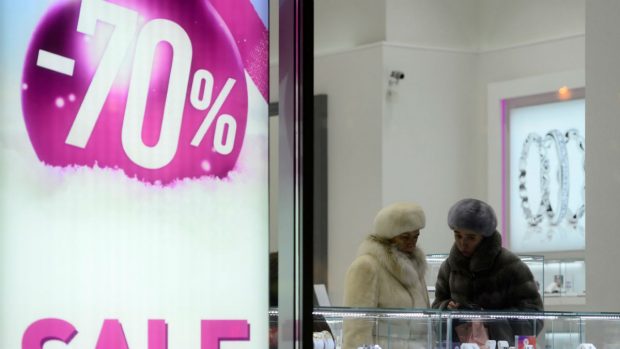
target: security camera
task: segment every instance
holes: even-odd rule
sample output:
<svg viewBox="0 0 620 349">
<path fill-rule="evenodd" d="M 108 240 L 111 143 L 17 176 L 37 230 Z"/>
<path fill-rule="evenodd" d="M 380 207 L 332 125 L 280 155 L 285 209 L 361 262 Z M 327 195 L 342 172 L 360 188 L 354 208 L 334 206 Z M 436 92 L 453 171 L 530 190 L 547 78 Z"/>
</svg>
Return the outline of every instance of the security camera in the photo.
<svg viewBox="0 0 620 349">
<path fill-rule="evenodd" d="M 391 71 L 390 77 L 396 79 L 396 80 L 400 80 L 404 79 L 405 75 L 403 72 L 399 71 Z"/>
</svg>

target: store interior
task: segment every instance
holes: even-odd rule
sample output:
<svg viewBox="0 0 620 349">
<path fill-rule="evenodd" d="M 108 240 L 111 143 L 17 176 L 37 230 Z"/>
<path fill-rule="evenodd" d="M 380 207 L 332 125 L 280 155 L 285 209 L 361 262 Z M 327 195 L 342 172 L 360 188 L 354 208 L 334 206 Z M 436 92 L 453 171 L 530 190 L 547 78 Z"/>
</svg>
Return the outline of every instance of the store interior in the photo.
<svg viewBox="0 0 620 349">
<path fill-rule="evenodd" d="M 463 1 L 319 0 L 314 3 L 314 95 L 327 96 L 325 180 L 321 188 L 326 194 L 317 205 L 325 210 L 326 229 L 314 232 L 315 236 L 324 236 L 327 261 L 315 262 L 316 268 L 324 268 L 326 289 L 331 306 L 342 306 L 345 273 L 356 255 L 357 247 L 370 231 L 376 211 L 394 201 L 415 201 L 424 207 L 428 219 L 418 244 L 428 254 L 447 254 L 453 242 L 453 235 L 446 223 L 448 208 L 459 199 L 469 197 L 485 200 L 496 209 L 505 246 L 511 249 L 510 203 L 506 188 L 511 185 L 503 166 L 510 153 L 504 146 L 501 102 L 508 98 L 555 93 L 562 87 L 585 90 L 586 190 L 582 195 L 588 219 L 583 215 L 582 243 L 563 249 L 544 245 L 516 253 L 545 260 L 531 268 L 533 273 L 542 275 L 540 291 L 545 294 L 545 309 L 564 311 L 619 311 L 620 307 L 610 303 L 604 289 L 620 287 L 618 278 L 601 275 L 604 266 L 615 253 L 609 242 L 620 243 L 620 238 L 615 234 L 609 193 L 618 193 L 620 185 L 619 158 L 606 162 L 610 154 L 618 155 L 619 143 L 608 130 L 619 122 L 611 116 L 618 102 L 612 98 L 603 101 L 604 93 L 593 97 L 590 87 L 595 81 L 597 90 L 605 91 L 613 87 L 600 66 L 585 64 L 609 57 L 610 48 L 604 44 L 606 6 L 617 6 L 607 1 L 586 11 L 586 0 L 548 1 L 467 0 Z M 277 4 L 271 3 L 271 103 L 278 103 Z M 277 176 L 271 170 L 271 207 L 277 207 Z M 270 117 L 272 156 L 275 160 L 277 119 Z M 277 250 L 277 225 L 271 224 L 271 251 Z M 561 277 L 563 281 L 560 291 L 544 290 Z M 277 222 L 277 210 L 271 209 L 270 221 Z"/>
</svg>

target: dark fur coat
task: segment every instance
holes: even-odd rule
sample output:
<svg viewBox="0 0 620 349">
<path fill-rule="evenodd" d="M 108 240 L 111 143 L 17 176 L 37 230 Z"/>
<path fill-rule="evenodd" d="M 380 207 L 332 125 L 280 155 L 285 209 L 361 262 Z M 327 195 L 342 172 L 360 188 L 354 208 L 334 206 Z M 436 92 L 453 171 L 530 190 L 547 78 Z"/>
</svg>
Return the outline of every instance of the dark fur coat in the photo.
<svg viewBox="0 0 620 349">
<path fill-rule="evenodd" d="M 514 254 L 501 246 L 501 235 L 496 231 L 492 236 L 483 239 L 471 258 L 464 257 L 454 244 L 448 258 L 441 266 L 436 284 L 435 297 L 432 307 L 436 308 L 445 309 L 450 300 L 460 304 L 464 308 L 503 311 L 543 311 L 543 303 L 533 276 L 529 268 Z M 490 339 L 501 340 L 507 340 L 513 344 L 515 335 L 537 335 L 542 329 L 543 321 L 509 320 L 491 320 L 487 324 Z"/>
</svg>

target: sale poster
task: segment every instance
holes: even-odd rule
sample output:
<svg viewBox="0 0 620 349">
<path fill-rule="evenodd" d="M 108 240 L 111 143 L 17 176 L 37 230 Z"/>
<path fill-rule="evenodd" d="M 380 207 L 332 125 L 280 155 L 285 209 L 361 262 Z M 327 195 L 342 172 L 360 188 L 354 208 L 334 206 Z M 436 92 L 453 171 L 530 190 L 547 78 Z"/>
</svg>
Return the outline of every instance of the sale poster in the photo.
<svg viewBox="0 0 620 349">
<path fill-rule="evenodd" d="M 268 230 L 268 2 L 264 0 L 69 0 L 25 1 L 2 2 L 0 52 L 1 56 L 0 205 L 0 348 L 30 349 L 229 348 L 256 348 L 266 345 L 268 330 Z"/>
</svg>

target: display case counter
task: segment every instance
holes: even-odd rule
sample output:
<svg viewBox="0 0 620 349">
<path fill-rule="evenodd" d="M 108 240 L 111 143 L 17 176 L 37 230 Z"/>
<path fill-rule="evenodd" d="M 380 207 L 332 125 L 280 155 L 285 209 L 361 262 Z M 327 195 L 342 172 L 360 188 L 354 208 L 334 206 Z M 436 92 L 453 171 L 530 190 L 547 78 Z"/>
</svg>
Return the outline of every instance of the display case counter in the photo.
<svg viewBox="0 0 620 349">
<path fill-rule="evenodd" d="M 518 349 L 613 349 L 620 348 L 620 313 L 528 312 L 451 311 L 443 311 L 427 309 L 384 309 L 316 308 L 314 312 L 316 322 L 326 324 L 330 330 L 315 334 L 315 348 L 341 348 L 345 349 L 370 348 L 394 349 L 401 348 L 473 349 L 478 348 L 499 349 L 511 347 Z"/>
</svg>

